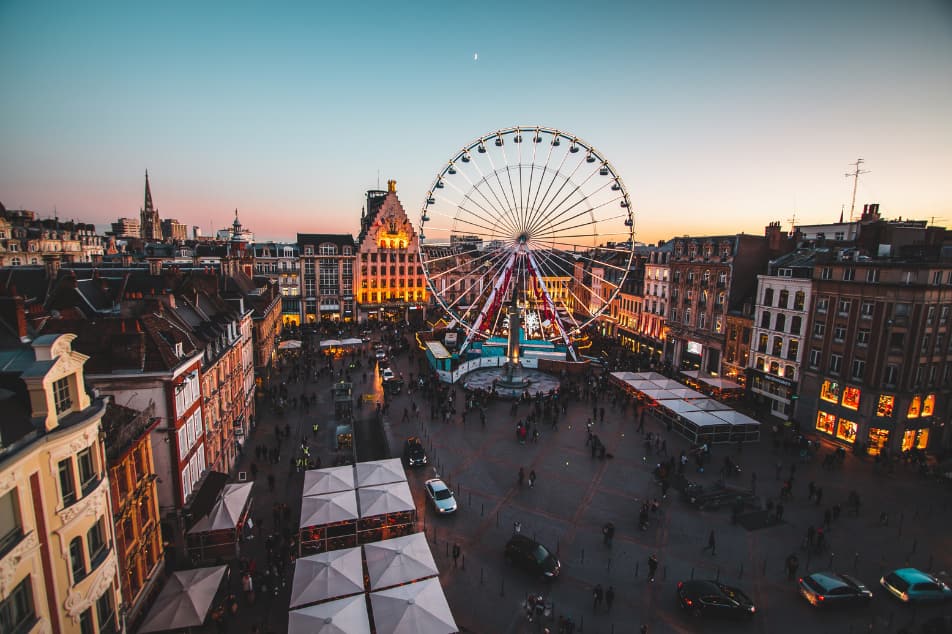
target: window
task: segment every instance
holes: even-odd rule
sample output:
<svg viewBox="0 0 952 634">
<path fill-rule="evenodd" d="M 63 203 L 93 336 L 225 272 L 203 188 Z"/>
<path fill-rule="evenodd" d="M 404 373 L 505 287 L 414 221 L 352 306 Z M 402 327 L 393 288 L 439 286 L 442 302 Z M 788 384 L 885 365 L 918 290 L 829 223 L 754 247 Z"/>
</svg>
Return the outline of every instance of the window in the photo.
<svg viewBox="0 0 952 634">
<path fill-rule="evenodd" d="M 764 371 L 765 367 L 765 359 L 762 357 L 757 356 L 755 365 L 756 369 L 760 371 Z"/>
<path fill-rule="evenodd" d="M 116 627 L 115 608 L 111 587 L 109 587 L 102 596 L 97 599 L 96 603 L 96 607 L 100 634 L 111 634 L 117 631 Z"/>
<path fill-rule="evenodd" d="M 840 419 L 840 420 L 837 426 L 836 436 L 837 438 L 849 443 L 855 443 L 855 440 L 858 427 L 856 423 L 845 419 Z"/>
<path fill-rule="evenodd" d="M 763 304 L 766 306 L 773 306 L 773 300 L 774 292 L 772 288 L 767 288 L 764 293 L 764 297 Z"/>
<path fill-rule="evenodd" d="M 816 429 L 828 434 L 833 434 L 834 432 L 836 421 L 836 415 L 824 412 L 821 409 L 818 413 L 816 424 Z"/>
<path fill-rule="evenodd" d="M 837 324 L 834 328 L 834 341 L 843 342 L 845 338 L 846 332 L 846 326 Z"/>
<path fill-rule="evenodd" d="M 934 271 L 932 277 L 932 284 L 935 285 L 940 285 L 942 282 L 942 272 L 940 271 Z"/>
<path fill-rule="evenodd" d="M 842 355 L 836 354 L 831 354 L 830 359 L 828 372 L 831 374 L 837 375 L 841 372 L 842 359 Z"/>
<path fill-rule="evenodd" d="M 813 335 L 816 338 L 822 338 L 825 333 L 825 322 L 816 321 L 818 322 L 814 322 L 814 326 Z"/>
<path fill-rule="evenodd" d="M 76 537 L 70 541 L 69 549 L 72 574 L 74 584 L 80 582 L 86 575 L 86 571 L 82 538 Z"/>
<path fill-rule="evenodd" d="M 861 312 L 860 317 L 863 319 L 871 319 L 873 315 L 874 307 L 873 302 L 863 302 L 861 305 Z"/>
<path fill-rule="evenodd" d="M 795 293 L 794 306 L 794 310 L 803 310 L 805 305 L 805 293 L 802 291 L 798 291 Z"/>
<path fill-rule="evenodd" d="M 885 394 L 881 394 L 879 397 L 877 407 L 877 411 L 876 415 L 879 417 L 892 417 L 895 401 L 895 396 Z"/>
<path fill-rule="evenodd" d="M 761 328 L 768 329 L 770 328 L 770 321 L 771 313 L 767 311 L 764 311 L 761 316 Z"/>
<path fill-rule="evenodd" d="M 70 457 L 59 462 L 59 476 L 62 499 L 64 506 L 69 506 L 77 500 L 76 491 L 75 478 L 73 470 L 73 463 Z"/>
<path fill-rule="evenodd" d="M 11 632 L 26 631 L 36 619 L 32 593 L 31 577 L 28 575 L 20 582 L 0 604 L 0 632 Z"/>
<path fill-rule="evenodd" d="M 816 312 L 821 313 L 826 313 L 828 309 L 829 303 L 829 299 L 825 297 L 820 297 L 822 298 L 818 298 L 816 305 Z"/>
<path fill-rule="evenodd" d="M 879 269 L 871 268 L 866 270 L 866 281 L 869 283 L 875 283 L 879 282 L 880 273 Z"/>
<path fill-rule="evenodd" d="M 841 389 L 840 384 L 835 381 L 829 380 L 824 380 L 821 386 L 820 398 L 823 400 L 834 403 L 839 403 Z"/>
<path fill-rule="evenodd" d="M 309 246 L 305 246 L 304 251 L 304 255 L 309 256 L 313 255 L 314 251 L 313 246 L 307 245 Z"/>
<path fill-rule="evenodd" d="M 940 312 L 940 319 L 939 324 L 947 324 L 950 312 L 950 305 L 942 305 Z"/>
<path fill-rule="evenodd" d="M 886 366 L 883 382 L 884 385 L 893 387 L 897 385 L 899 373 L 899 367 L 893 363 Z"/>
<path fill-rule="evenodd" d="M 857 332 L 856 344 L 860 347 L 864 347 L 868 346 L 870 338 L 870 329 L 859 329 Z"/>
<path fill-rule="evenodd" d="M 337 249 L 335 245 L 331 244 L 321 244 L 319 247 L 319 255 L 324 256 L 329 256 L 336 255 Z"/>
<path fill-rule="evenodd" d="M 858 410 L 860 401 L 861 391 L 858 387 L 846 386 L 843 391 L 842 406 L 849 409 Z"/>
<path fill-rule="evenodd" d="M 907 418 L 918 418 L 921 413 L 921 398 L 918 394 L 912 398 L 912 399 L 908 408 L 907 413 Z"/>
<path fill-rule="evenodd" d="M 788 308 L 789 296 L 789 291 L 785 290 L 781 290 L 779 294 L 778 307 L 785 309 Z"/>
<path fill-rule="evenodd" d="M 855 269 L 851 267 L 848 267 L 843 269 L 843 281 L 853 281 L 855 277 Z"/>
<path fill-rule="evenodd" d="M 788 360 L 795 361 L 798 359 L 799 341 L 795 339 L 790 339 L 788 346 L 788 352 L 786 357 Z"/>
<path fill-rule="evenodd" d="M 98 480 L 98 474 L 95 465 L 92 446 L 83 450 L 77 454 L 77 461 L 79 469 L 80 481 L 80 487 L 84 495 L 88 494 L 95 485 Z"/>
<path fill-rule="evenodd" d="M 91 568 L 94 569 L 100 564 L 107 554 L 106 531 L 104 519 L 100 518 L 87 533 L 87 544 Z"/>
<path fill-rule="evenodd" d="M 778 314 L 775 320 L 774 330 L 781 332 L 784 332 L 785 328 L 785 321 L 786 315 L 782 314 Z"/>
<path fill-rule="evenodd" d="M 771 354 L 774 356 L 778 357 L 782 356 L 783 341 L 782 337 L 776 336 L 773 338 L 773 342 Z"/>
<path fill-rule="evenodd" d="M 821 271 L 820 279 L 824 280 L 828 280 L 832 279 L 832 267 L 824 267 Z"/>
<path fill-rule="evenodd" d="M 18 542 L 23 535 L 17 489 L 13 488 L 1 497 L 0 495 L 0 558 L 4 554 Z"/>
<path fill-rule="evenodd" d="M 851 305 L 851 300 L 846 300 L 840 299 L 838 305 L 838 314 L 844 316 L 848 316 L 850 311 Z"/>
<path fill-rule="evenodd" d="M 821 350 L 817 348 L 812 348 L 810 352 L 809 363 L 810 367 L 815 369 L 819 367 L 820 360 L 821 356 Z"/>
<path fill-rule="evenodd" d="M 69 387 L 69 377 L 63 377 L 53 383 L 53 388 L 56 410 L 57 414 L 62 414 L 69 410 L 72 405 Z"/>
<path fill-rule="evenodd" d="M 857 359 L 852 360 L 851 377 L 858 380 L 862 380 L 864 376 L 865 370 L 865 360 Z"/>
<path fill-rule="evenodd" d="M 81 615 L 80 621 L 81 629 L 81 634 L 95 634 L 95 630 L 93 622 L 92 608 L 90 607 L 85 610 Z"/>
<path fill-rule="evenodd" d="M 802 318 L 799 316 L 794 316 L 791 320 L 790 334 L 797 335 L 801 335 L 802 322 Z"/>
</svg>

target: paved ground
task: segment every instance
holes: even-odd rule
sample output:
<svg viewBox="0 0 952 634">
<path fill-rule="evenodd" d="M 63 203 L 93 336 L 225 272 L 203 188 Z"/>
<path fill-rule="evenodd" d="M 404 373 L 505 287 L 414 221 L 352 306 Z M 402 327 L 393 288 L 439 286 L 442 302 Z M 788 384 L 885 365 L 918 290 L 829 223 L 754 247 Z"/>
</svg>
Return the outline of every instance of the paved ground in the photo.
<svg viewBox="0 0 952 634">
<path fill-rule="evenodd" d="M 484 429 L 475 415 L 463 425 L 428 420 L 429 407 L 418 399 L 422 418 L 400 423 L 411 396 L 397 397 L 382 428 L 395 452 L 407 435 L 421 435 L 428 449 L 432 465 L 408 475 L 450 604 L 461 629 L 481 633 L 516 633 L 540 631 L 540 623 L 528 623 L 521 607 L 527 592 L 542 592 L 554 602 L 555 615 L 573 618 L 578 633 L 636 632 L 645 623 L 651 632 L 730 631 L 738 624 L 698 623 L 679 613 L 674 598 L 676 581 L 689 578 L 715 578 L 742 587 L 756 600 L 758 614 L 745 630 L 761 632 L 893 632 L 943 611 L 941 607 L 909 609 L 891 600 L 877 585 L 881 571 L 906 564 L 941 571 L 952 565 L 948 526 L 952 516 L 948 488 L 900 470 L 888 476 L 873 475 L 872 464 L 849 455 L 841 470 L 824 471 L 818 461 L 797 465 L 793 500 L 787 503 L 782 525 L 752 531 L 731 524 L 729 510 L 697 512 L 670 494 L 647 531 L 637 529 L 637 514 L 642 500 L 661 496 L 652 476 L 653 458 L 645 456 L 642 435 L 637 433 L 632 411 L 606 407 L 606 422 L 595 429 L 614 458 L 602 461 L 590 458 L 584 423 L 592 408 L 589 403 L 572 403 L 557 432 L 544 428 L 539 443 L 518 444 L 508 402 L 491 406 Z M 783 568 L 785 557 L 795 551 L 801 560 L 800 572 L 831 568 L 857 574 L 876 594 L 868 610 L 820 613 L 799 599 Z M 757 493 L 774 496 L 780 491 L 774 468 L 779 459 L 786 478 L 793 457 L 776 454 L 766 441 L 757 446 L 713 448 L 713 469 L 702 475 L 689 470 L 690 478 L 713 483 L 719 463 L 727 452 L 745 468 L 737 483 L 749 485 L 752 472 L 757 474 Z M 517 521 L 523 530 L 558 552 L 564 568 L 561 577 L 550 586 L 504 564 L 501 552 Z M 279 465 L 261 467 L 254 490 L 256 514 L 265 517 L 265 530 L 272 530 L 272 503 L 284 501 L 292 508 L 292 526 L 296 527 L 303 476 L 289 472 L 286 450 Z M 293 448 L 313 418 L 333 409 L 328 378 L 302 388 L 319 396 L 310 418 L 294 411 L 280 418 L 262 409 L 258 427 L 245 449 L 245 465 L 253 458 L 256 443 L 275 444 L 274 426 L 291 425 Z M 228 624 L 228 632 L 286 631 L 289 587 L 277 597 L 239 608 L 239 617 Z M 828 532 L 829 549 L 818 558 L 799 548 L 808 525 L 821 525 L 825 508 L 837 502 L 844 506 L 849 490 L 858 490 L 864 503 L 859 517 L 840 516 Z M 424 503 L 421 482 L 435 470 L 455 488 L 461 508 L 455 516 L 433 517 Z M 676 455 L 688 446 L 649 415 L 645 430 L 664 434 L 669 452 Z M 616 599 L 610 612 L 603 606 L 593 613 L 592 588 L 597 584 L 615 589 Z M 326 467 L 333 458 L 333 430 L 323 424 L 317 452 Z M 520 466 L 539 474 L 535 488 L 518 487 L 516 475 Z M 820 507 L 807 501 L 807 485 L 812 480 L 825 489 Z M 646 581 L 647 557 L 654 552 L 661 563 L 655 583 Z M 612 549 L 603 544 L 600 527 L 609 520 L 617 527 Z M 243 554 L 263 561 L 263 544 L 260 538 L 243 546 Z M 354 390 L 380 395 L 376 376 L 363 385 L 358 371 Z M 417 359 L 395 359 L 395 371 L 417 371 Z M 453 543 L 461 544 L 463 565 L 455 569 L 449 553 Z M 712 529 L 716 532 L 717 556 L 702 552 Z M 881 510 L 890 511 L 889 526 L 877 525 Z M 277 477 L 275 492 L 270 492 L 265 478 L 269 472 Z M 373 400 L 358 413 L 373 420 Z M 516 418 L 528 413 L 525 405 Z"/>
</svg>

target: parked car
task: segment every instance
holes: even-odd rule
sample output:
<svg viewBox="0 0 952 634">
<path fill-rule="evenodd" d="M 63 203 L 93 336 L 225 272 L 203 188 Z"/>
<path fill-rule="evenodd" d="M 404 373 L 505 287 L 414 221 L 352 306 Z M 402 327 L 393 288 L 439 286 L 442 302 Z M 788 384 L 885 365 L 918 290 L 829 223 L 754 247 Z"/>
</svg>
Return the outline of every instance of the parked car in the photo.
<svg viewBox="0 0 952 634">
<path fill-rule="evenodd" d="M 457 511 L 457 503 L 453 493 L 441 479 L 435 478 L 426 481 L 424 485 L 427 495 L 438 514 L 448 514 Z"/>
<path fill-rule="evenodd" d="M 407 466 L 412 467 L 423 466 L 427 464 L 428 460 L 422 441 L 416 436 L 405 439 L 403 457 Z"/>
<path fill-rule="evenodd" d="M 850 575 L 827 571 L 814 573 L 799 579 L 799 594 L 815 607 L 834 607 L 852 605 L 866 605 L 872 598 L 873 594 L 863 583 Z"/>
<path fill-rule="evenodd" d="M 385 393 L 391 396 L 393 396 L 401 393 L 404 383 L 404 381 L 398 378 L 392 378 L 383 382 L 383 388 Z"/>
<path fill-rule="evenodd" d="M 677 596 L 680 607 L 695 616 L 703 616 L 737 618 L 751 618 L 755 614 L 756 609 L 751 599 L 740 589 L 726 585 L 714 580 L 691 580 L 677 583 Z"/>
<path fill-rule="evenodd" d="M 548 578 L 555 578 L 560 574 L 561 566 L 559 560 L 546 547 L 532 539 L 520 533 L 516 533 L 510 538 L 505 547 L 504 558 L 514 564 L 533 574 L 541 575 Z"/>
<path fill-rule="evenodd" d="M 914 568 L 901 568 L 888 573 L 880 579 L 881 585 L 893 595 L 905 603 L 916 602 L 934 602 L 952 599 L 952 589 L 943 581 L 930 574 Z"/>
<path fill-rule="evenodd" d="M 381 373 L 381 377 L 384 382 L 395 378 L 395 375 L 392 369 L 388 368 L 384 368 Z"/>
</svg>

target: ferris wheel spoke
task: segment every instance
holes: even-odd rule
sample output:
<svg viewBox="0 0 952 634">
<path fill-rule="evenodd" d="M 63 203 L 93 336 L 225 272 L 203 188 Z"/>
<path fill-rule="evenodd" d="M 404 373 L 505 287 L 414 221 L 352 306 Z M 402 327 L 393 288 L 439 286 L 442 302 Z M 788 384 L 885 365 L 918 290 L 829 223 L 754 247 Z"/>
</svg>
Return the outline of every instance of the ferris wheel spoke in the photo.
<svg viewBox="0 0 952 634">
<path fill-rule="evenodd" d="M 444 271 L 440 271 L 433 274 L 433 279 L 438 279 L 446 275 L 454 272 L 465 266 L 470 266 L 475 262 L 494 255 L 496 254 L 491 252 L 470 260 L 461 258 L 462 261 L 458 264 Z"/>
<path fill-rule="evenodd" d="M 485 230 L 490 233 L 484 235 L 502 236 L 503 233 L 492 227 L 465 219 L 458 216 L 450 216 L 438 211 L 433 211 L 434 215 L 439 215 L 445 218 L 453 220 L 454 223 L 461 223 L 468 226 L 480 228 Z M 442 230 L 450 232 L 455 230 L 452 228 L 435 225 L 431 225 L 430 229 L 438 231 Z"/>
<path fill-rule="evenodd" d="M 476 283 L 471 285 L 470 289 L 474 286 L 478 286 L 479 290 L 475 299 L 478 300 L 488 285 L 484 286 L 483 282 L 487 276 L 498 272 L 505 263 L 505 259 L 500 259 L 492 264 L 476 281 Z M 452 308 L 470 293 L 465 291 L 459 292 L 455 300 L 449 304 L 448 308 Z M 461 276 L 457 281 L 451 284 L 441 292 L 445 294 L 448 289 L 466 280 L 466 278 Z M 471 306 L 463 313 L 464 318 L 472 308 Z"/>
<path fill-rule="evenodd" d="M 575 325 L 574 333 L 580 331 L 583 326 L 576 319 L 574 315 L 574 309 L 570 309 L 569 305 L 563 301 L 562 303 L 562 307 L 571 320 Z M 564 275 L 559 275 L 558 269 L 553 268 L 553 264 L 550 262 L 546 262 L 546 264 L 542 264 L 540 266 L 545 269 L 547 264 L 548 271 L 554 278 L 563 277 L 567 277 Z M 578 302 L 580 301 L 571 289 L 571 275 L 568 275 L 570 284 L 566 286 L 566 292 L 571 295 Z"/>
<path fill-rule="evenodd" d="M 505 206 L 508 210 L 510 215 L 513 220 L 514 225 L 518 231 L 519 223 L 517 213 L 515 199 L 511 203 L 506 193 L 506 189 L 500 177 L 499 172 L 501 168 L 496 168 L 496 167 L 491 155 L 487 153 L 487 158 L 492 169 L 492 172 L 495 177 L 496 181 L 499 186 L 499 190 L 505 201 Z M 503 157 L 505 162 L 505 153 L 503 149 Z"/>
<path fill-rule="evenodd" d="M 564 343 L 571 350 L 571 345 L 568 338 L 568 334 L 560 318 L 556 307 L 541 276 L 541 271 L 531 251 L 527 253 L 528 260 L 533 266 L 533 271 L 537 282 L 547 305 L 551 311 L 561 335 Z"/>
<path fill-rule="evenodd" d="M 487 182 L 487 187 L 492 192 L 496 202 L 491 201 L 478 183 L 486 183 L 486 178 L 476 163 L 470 152 L 467 149 L 464 153 L 470 156 L 470 165 L 474 166 L 480 177 L 474 182 L 468 173 L 469 168 L 458 170 L 458 174 L 462 176 L 469 184 L 472 191 L 478 193 L 482 198 L 494 212 L 490 215 L 494 215 L 498 218 L 505 219 L 507 225 L 511 225 L 511 220 L 506 215 L 504 207 L 500 207 L 498 198 Z M 469 193 L 464 193 L 457 188 L 464 197 L 464 199 L 475 200 Z M 512 228 L 514 235 L 516 232 L 513 224 Z M 482 205 L 478 205 L 481 209 L 485 209 Z M 490 213 L 487 209 L 486 213 Z"/>
<path fill-rule="evenodd" d="M 483 212 L 483 215 L 478 214 L 471 210 L 465 207 L 460 203 L 455 203 L 447 199 L 446 199 L 449 204 L 465 211 L 479 218 L 484 219 L 487 215 L 492 216 L 497 214 L 487 209 L 474 198 L 470 197 L 469 193 L 465 192 L 454 183 L 449 181 L 444 181 L 450 184 L 450 186 L 458 192 L 464 201 L 469 201 L 481 211 Z"/>
<path fill-rule="evenodd" d="M 556 180 L 561 173 L 569 154 L 567 152 L 563 154 L 558 167 L 552 172 L 551 176 L 540 201 L 538 194 L 541 190 L 542 186 L 545 181 L 545 171 L 541 174 L 539 188 L 537 189 L 537 196 L 533 203 L 533 207 L 528 222 L 529 227 L 535 224 L 536 218 L 544 212 L 545 201 L 548 197 L 552 187 Z M 552 148 L 551 144 L 555 139 L 550 142 L 550 156 L 551 158 Z M 546 170 L 548 169 L 548 161 L 547 159 Z"/>
<path fill-rule="evenodd" d="M 622 197 L 616 197 L 583 210 L 568 218 L 561 219 L 563 223 L 571 221 L 587 214 L 591 214 L 598 210 L 606 207 L 622 199 Z M 629 216 L 628 212 L 624 212 L 614 217 L 596 219 L 592 216 L 592 223 L 595 224 L 598 222 L 606 223 L 612 220 L 625 218 Z M 561 222 L 550 226 L 560 226 Z M 563 231 L 567 229 L 563 228 L 558 231 Z M 563 214 L 568 212 L 567 209 Z"/>
<path fill-rule="evenodd" d="M 540 204 L 540 208 L 536 216 L 536 220 L 529 226 L 536 224 L 540 216 L 545 216 L 549 208 L 559 196 L 564 188 L 570 183 L 574 183 L 574 177 L 578 171 L 585 162 L 585 155 L 581 153 L 579 161 L 567 176 L 563 176 L 562 183 L 547 203 L 545 195 Z M 577 138 L 571 141 L 573 148 L 577 143 Z M 566 158 L 571 154 L 567 151 L 564 158 Z M 576 192 L 580 186 L 580 185 L 576 186 Z"/>
<path fill-rule="evenodd" d="M 510 191 L 512 195 L 512 208 L 516 217 L 521 219 L 521 201 L 516 195 L 511 173 L 512 165 L 509 163 L 506 151 L 505 144 L 500 147 L 503 158 L 503 164 L 504 164 Z M 520 233 L 523 229 L 520 226 Z"/>
<path fill-rule="evenodd" d="M 500 211 L 500 215 L 508 217 L 508 222 L 513 228 L 518 228 L 518 222 L 511 212 L 511 208 L 508 204 L 501 201 L 497 192 L 490 182 L 489 177 L 484 174 L 477 163 L 473 162 L 474 166 L 480 175 L 480 182 L 485 183 L 487 188 L 496 200 L 499 205 Z M 496 172 L 490 157 L 489 161 L 494 173 Z M 499 181 L 497 173 L 497 181 Z M 518 233 L 517 229 L 514 233 Z M 503 198 L 505 196 L 503 191 Z"/>
<path fill-rule="evenodd" d="M 496 283 L 493 287 L 476 320 L 461 349 L 461 353 L 465 351 L 472 339 L 473 334 L 479 332 L 486 315 L 493 304 L 501 286 L 505 284 L 508 278 L 508 271 L 511 270 L 516 258 L 514 252 L 508 260 L 506 265 L 498 277 Z"/>
<path fill-rule="evenodd" d="M 571 250 L 573 249 L 577 249 L 580 245 L 576 243 L 568 242 L 562 242 L 551 240 L 540 240 L 536 243 L 539 248 L 557 248 L 550 245 L 560 245 L 564 247 L 570 247 L 570 249 L 566 249 L 558 248 L 558 250 L 575 255 L 579 255 L 581 252 Z M 591 248 L 597 248 L 598 251 L 604 251 L 614 253 L 629 254 L 629 249 L 604 246 L 598 246 L 596 247 L 585 247 L 586 249 Z M 621 235 L 628 236 L 627 232 Z"/>
<path fill-rule="evenodd" d="M 533 162 L 532 170 L 540 172 L 539 182 L 531 205 L 527 205 L 529 221 L 530 222 L 536 208 L 538 197 L 545 179 L 545 176 L 548 171 L 555 146 L 550 141 L 548 151 L 546 157 L 545 164 L 538 169 L 540 170 L 535 170 L 535 162 Z M 533 139 L 534 145 L 542 141 L 536 142 L 536 138 L 541 138 L 541 134 L 537 132 Z M 532 183 L 534 179 L 531 174 L 530 179 L 530 193 L 532 188 Z"/>
<path fill-rule="evenodd" d="M 570 180 L 574 173 L 563 183 L 559 190 L 553 197 L 552 201 L 533 225 L 532 230 L 535 230 L 536 226 L 546 222 L 568 201 L 586 185 L 599 171 L 602 167 L 598 167 L 584 179 L 580 182 L 556 204 L 554 204 L 561 191 Z M 568 208 L 569 210 L 581 203 L 588 200 L 589 196 L 596 194 L 602 190 L 608 183 L 596 189 L 588 195 L 582 194 L 580 198 Z M 556 218 L 565 213 L 564 211 L 555 216 Z M 582 165 L 580 164 L 576 169 Z"/>
<path fill-rule="evenodd" d="M 468 330 L 470 328 L 468 318 L 474 307 L 480 306 L 480 299 L 487 290 L 492 288 L 492 284 L 483 285 L 482 282 L 488 274 L 498 274 L 506 263 L 506 259 L 498 259 L 483 275 L 478 281 L 479 288 L 475 301 L 460 314 L 454 308 L 466 295 L 466 293 L 460 293 L 454 301 L 448 304 L 441 302 L 441 305 Z M 443 293 L 436 295 L 443 298 Z M 466 278 L 462 277 L 457 282 L 461 281 Z"/>
<path fill-rule="evenodd" d="M 629 269 L 625 267 L 610 263 L 603 260 L 599 260 L 590 256 L 586 255 L 582 252 L 572 252 L 572 256 L 577 258 L 584 259 L 600 266 L 604 266 L 610 268 L 620 271 L 627 272 Z M 541 245 L 538 250 L 546 250 L 546 245 Z M 559 249 L 551 249 L 555 251 Z"/>
<path fill-rule="evenodd" d="M 603 301 L 606 306 L 617 295 L 621 285 L 607 280 L 603 277 L 597 275 L 589 270 L 589 272 L 592 278 L 599 281 L 603 284 L 608 286 L 614 289 L 609 300 Z M 599 297 L 599 301 L 602 302 L 601 296 L 595 292 L 593 288 L 587 285 L 583 282 L 579 281 L 578 283 L 589 291 L 591 295 Z M 562 259 L 553 251 L 552 255 L 557 258 Z M 563 261 L 568 262 L 568 261 L 563 259 Z M 602 266 L 599 261 L 599 266 Z M 591 316 L 596 316 L 596 313 Z"/>
</svg>

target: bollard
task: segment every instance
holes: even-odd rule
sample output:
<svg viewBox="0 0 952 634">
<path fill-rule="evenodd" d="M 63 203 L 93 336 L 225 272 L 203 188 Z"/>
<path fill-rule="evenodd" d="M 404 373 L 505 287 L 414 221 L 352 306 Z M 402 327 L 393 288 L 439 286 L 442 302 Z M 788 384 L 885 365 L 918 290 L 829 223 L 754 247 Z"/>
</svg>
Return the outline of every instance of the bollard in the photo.
<svg viewBox="0 0 952 634">
<path fill-rule="evenodd" d="M 484 516 L 484 503 L 481 503 L 481 511 L 480 513 L 481 517 Z"/>
<path fill-rule="evenodd" d="M 829 563 L 829 567 L 832 568 L 835 555 L 835 553 L 831 551 L 830 556 Z"/>
</svg>

